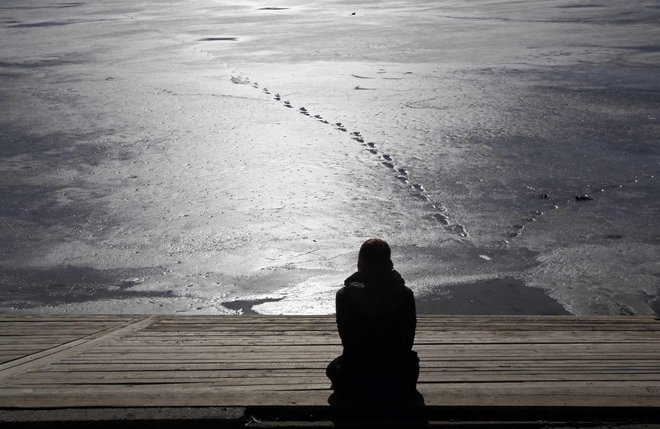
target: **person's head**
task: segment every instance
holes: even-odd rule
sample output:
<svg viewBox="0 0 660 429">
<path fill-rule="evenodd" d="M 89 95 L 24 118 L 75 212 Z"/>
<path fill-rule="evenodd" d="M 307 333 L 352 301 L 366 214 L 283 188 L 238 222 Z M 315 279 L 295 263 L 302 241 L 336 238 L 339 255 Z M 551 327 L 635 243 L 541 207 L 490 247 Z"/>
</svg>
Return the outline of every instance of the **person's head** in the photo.
<svg viewBox="0 0 660 429">
<path fill-rule="evenodd" d="M 383 240 L 376 238 L 372 238 L 365 241 L 362 245 L 359 252 L 357 267 L 359 272 L 378 272 L 389 271 L 393 269 L 393 264 L 391 260 L 391 251 L 389 245 Z"/>
</svg>

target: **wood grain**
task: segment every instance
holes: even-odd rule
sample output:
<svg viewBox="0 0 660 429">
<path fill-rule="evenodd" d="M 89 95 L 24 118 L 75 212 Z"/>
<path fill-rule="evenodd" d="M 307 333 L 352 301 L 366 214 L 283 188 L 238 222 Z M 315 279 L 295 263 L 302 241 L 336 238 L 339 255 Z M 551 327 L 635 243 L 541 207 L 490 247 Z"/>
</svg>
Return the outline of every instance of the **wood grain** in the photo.
<svg viewBox="0 0 660 429">
<path fill-rule="evenodd" d="M 193 406 L 326 405 L 331 392 L 325 374 L 325 365 L 342 351 L 333 316 L 86 316 L 0 315 L 0 408 L 118 407 Z M 660 407 L 660 322 L 650 317 L 492 316 L 419 316 L 415 348 L 422 362 L 418 388 L 428 406 L 539 406 Z"/>
</svg>

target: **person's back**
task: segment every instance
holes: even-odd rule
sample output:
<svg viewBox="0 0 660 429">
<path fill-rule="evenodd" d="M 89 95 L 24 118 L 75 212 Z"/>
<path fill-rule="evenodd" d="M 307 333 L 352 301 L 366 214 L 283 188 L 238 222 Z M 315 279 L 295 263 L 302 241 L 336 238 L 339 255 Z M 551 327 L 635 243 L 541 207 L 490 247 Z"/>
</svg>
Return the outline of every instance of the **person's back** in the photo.
<svg viewBox="0 0 660 429">
<path fill-rule="evenodd" d="M 407 354 L 412 348 L 414 338 L 416 321 L 414 297 L 412 291 L 404 285 L 404 282 L 398 272 L 393 270 L 379 275 L 369 275 L 358 271 L 346 280 L 345 285 L 337 294 L 337 323 L 344 350 L 343 354 L 358 359 L 374 359 L 385 360 Z"/>
<path fill-rule="evenodd" d="M 365 401 L 402 398 L 414 393 L 419 370 L 417 354 L 412 351 L 415 332 L 416 318 L 413 292 L 407 287 L 399 273 L 392 269 L 389 246 L 383 240 L 371 239 L 364 243 L 360 251 L 358 271 L 345 280 L 344 287 L 337 292 L 336 303 L 337 324 L 343 347 L 343 354 L 328 366 L 327 373 L 336 392 L 346 397 Z"/>
</svg>

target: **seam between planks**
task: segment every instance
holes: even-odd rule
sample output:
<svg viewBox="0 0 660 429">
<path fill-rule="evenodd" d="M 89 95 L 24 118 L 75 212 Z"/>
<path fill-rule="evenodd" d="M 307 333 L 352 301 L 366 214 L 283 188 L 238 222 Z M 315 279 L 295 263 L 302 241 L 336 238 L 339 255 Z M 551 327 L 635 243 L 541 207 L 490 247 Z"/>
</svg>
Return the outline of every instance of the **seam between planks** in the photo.
<svg viewBox="0 0 660 429">
<path fill-rule="evenodd" d="M 123 322 L 97 332 L 69 342 L 8 362 L 4 363 L 0 365 L 0 381 L 17 374 L 24 373 L 34 369 L 42 367 L 54 362 L 90 349 L 102 343 L 110 341 L 134 333 L 151 325 L 155 322 L 156 316 L 148 316 Z"/>
</svg>

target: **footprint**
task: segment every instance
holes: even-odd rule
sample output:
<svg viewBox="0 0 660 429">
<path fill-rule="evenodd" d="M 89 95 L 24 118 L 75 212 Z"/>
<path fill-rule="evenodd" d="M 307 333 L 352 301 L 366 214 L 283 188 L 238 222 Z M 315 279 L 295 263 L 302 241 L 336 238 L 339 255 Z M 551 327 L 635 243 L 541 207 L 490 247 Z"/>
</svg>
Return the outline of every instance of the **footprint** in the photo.
<svg viewBox="0 0 660 429">
<path fill-rule="evenodd" d="M 352 139 L 360 143 L 364 143 L 364 139 L 362 137 L 356 136 L 354 137 L 352 137 Z"/>
<path fill-rule="evenodd" d="M 525 227 L 526 226 L 522 224 L 518 224 L 512 226 L 514 230 L 511 233 L 510 231 L 509 237 L 513 238 L 518 237 L 522 234 L 522 231 Z"/>
<path fill-rule="evenodd" d="M 278 101 L 282 100 L 281 99 L 280 95 L 279 94 L 275 94 L 274 99 Z"/>
<path fill-rule="evenodd" d="M 391 156 L 392 155 L 387 154 L 384 154 L 382 155 L 383 159 L 384 159 L 388 161 L 392 161 L 393 160 Z"/>
<path fill-rule="evenodd" d="M 323 119 L 322 116 L 317 114 L 318 115 L 314 115 L 314 119 L 315 118 L 320 120 Z"/>
<path fill-rule="evenodd" d="M 432 217 L 431 218 L 444 225 L 447 226 L 449 225 L 449 221 L 448 217 L 440 213 L 434 213 L 430 215 Z"/>
<path fill-rule="evenodd" d="M 374 148 L 369 148 L 366 150 L 373 154 L 378 154 L 378 150 Z"/>
<path fill-rule="evenodd" d="M 235 84 L 246 84 L 246 85 L 250 83 L 250 79 L 248 78 L 243 78 L 240 76 L 231 76 L 231 82 Z"/>
<path fill-rule="evenodd" d="M 395 167 L 394 163 L 393 163 L 389 161 L 384 161 L 381 163 L 387 167 L 387 168 L 394 169 Z"/>
<path fill-rule="evenodd" d="M 263 88 L 263 92 L 266 94 L 270 94 L 269 90 L 267 88 Z"/>
<path fill-rule="evenodd" d="M 373 142 L 368 142 L 367 145 L 368 146 L 372 148 L 375 148 L 376 146 L 377 145 Z"/>
<path fill-rule="evenodd" d="M 306 108 L 304 107 L 302 107 L 298 110 L 304 115 L 309 116 L 309 114 Z"/>
<path fill-rule="evenodd" d="M 467 231 L 464 226 L 459 224 L 455 224 L 455 225 L 446 226 L 445 229 L 450 232 L 456 233 L 461 236 L 464 237 L 468 237 L 468 235 Z"/>
<path fill-rule="evenodd" d="M 285 101 L 284 102 L 284 106 L 290 108 L 292 108 L 293 107 L 289 101 L 287 100 Z"/>
<path fill-rule="evenodd" d="M 417 183 L 413 183 L 411 187 L 414 189 L 421 191 L 425 191 L 425 190 L 422 184 Z"/>
</svg>

